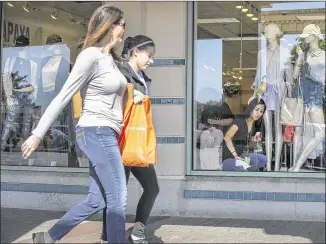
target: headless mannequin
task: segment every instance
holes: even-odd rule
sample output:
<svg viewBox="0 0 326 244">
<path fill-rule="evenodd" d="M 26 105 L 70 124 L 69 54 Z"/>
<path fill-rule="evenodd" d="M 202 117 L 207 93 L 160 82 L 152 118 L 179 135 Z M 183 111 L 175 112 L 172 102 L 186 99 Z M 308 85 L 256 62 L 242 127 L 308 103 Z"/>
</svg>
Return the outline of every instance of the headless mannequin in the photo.
<svg viewBox="0 0 326 244">
<path fill-rule="evenodd" d="M 6 97 L 6 117 L 2 131 L 1 140 L 1 151 L 4 151 L 7 146 L 8 139 L 14 134 L 19 134 L 21 128 L 21 137 L 24 139 L 28 137 L 31 130 L 33 113 L 33 104 L 34 100 L 33 93 L 35 89 L 36 71 L 36 64 L 28 58 L 27 50 L 23 50 L 19 52 L 17 56 L 8 58 L 5 63 L 5 67 L 3 79 L 4 86 L 4 90 Z M 22 123 L 20 123 L 21 116 L 23 119 Z M 16 137 L 16 143 L 19 141 Z"/>
<path fill-rule="evenodd" d="M 312 123 L 314 130 L 314 137 L 310 139 L 302 149 L 302 136 L 304 128 L 302 127 L 296 127 L 295 131 L 294 140 L 294 165 L 288 170 L 291 172 L 299 172 L 301 168 L 306 161 L 309 156 L 325 138 L 325 117 L 322 106 L 307 105 L 304 96 L 305 110 L 305 116 L 308 116 L 311 123 Z M 325 86 L 325 52 L 319 48 L 318 41 L 318 37 L 314 35 L 310 35 L 305 38 L 307 44 L 309 44 L 309 50 L 306 55 L 302 51 L 300 47 L 297 48 L 298 57 L 296 61 L 296 65 L 293 72 L 293 78 L 296 79 L 301 75 L 303 79 L 307 72 L 304 67 L 301 71 L 301 66 L 308 65 L 313 69 L 313 61 L 318 59 L 317 64 L 319 68 L 320 73 L 318 81 L 314 81 L 311 85 L 313 85 L 319 82 Z M 306 56 L 306 62 L 304 57 L 304 56 Z"/>
<path fill-rule="evenodd" d="M 52 44 L 51 46 L 47 46 L 46 50 L 48 53 L 48 55 L 44 57 L 41 66 L 41 78 L 42 76 L 41 83 L 43 96 L 42 107 L 42 115 L 48 105 L 54 98 L 58 94 L 62 87 L 68 77 L 69 71 L 69 61 L 65 60 L 60 49 L 60 45 L 56 44 Z"/>
<path fill-rule="evenodd" d="M 61 47 L 64 46 L 63 42 L 53 42 L 47 40 L 47 45 L 43 49 L 42 59 L 41 59 L 39 72 L 40 76 L 39 83 L 41 90 L 38 101 L 38 114 L 43 114 L 47 107 L 60 91 L 67 79 L 69 74 L 70 64 L 68 60 L 64 57 L 62 52 Z M 61 138 L 60 134 L 56 134 L 52 128 L 58 125 L 67 125 L 67 117 L 68 107 L 66 107 L 58 117 L 48 131 L 43 141 L 44 148 L 49 149 L 53 149 L 63 147 L 62 143 L 67 139 Z"/>
<path fill-rule="evenodd" d="M 291 72 L 285 58 L 289 51 L 281 49 L 279 45 L 279 39 L 282 34 L 278 26 L 274 24 L 270 24 L 265 27 L 265 34 L 268 44 L 267 50 L 265 55 L 261 55 L 265 52 L 261 52 L 258 58 L 257 71 L 255 81 L 251 89 L 256 89 L 259 84 L 258 84 L 263 78 L 266 69 L 265 77 L 267 82 L 267 90 L 262 94 L 262 98 L 264 99 L 267 106 L 267 109 L 264 115 L 265 135 L 265 141 L 266 155 L 268 160 L 267 165 L 267 171 L 271 171 L 273 136 L 273 113 L 274 115 L 275 141 L 275 171 L 280 171 L 280 162 L 283 143 L 282 130 L 282 126 L 279 121 L 280 113 L 281 99 L 283 98 L 285 91 L 285 85 L 290 84 L 291 78 Z M 249 102 L 258 95 L 256 93 L 249 101 Z"/>
</svg>

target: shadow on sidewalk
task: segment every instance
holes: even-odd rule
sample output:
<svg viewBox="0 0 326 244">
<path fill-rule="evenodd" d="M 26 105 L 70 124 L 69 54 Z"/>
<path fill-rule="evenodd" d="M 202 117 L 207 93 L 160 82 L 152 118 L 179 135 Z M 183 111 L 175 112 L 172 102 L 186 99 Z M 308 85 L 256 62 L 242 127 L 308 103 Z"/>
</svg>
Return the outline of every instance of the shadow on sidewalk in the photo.
<svg viewBox="0 0 326 244">
<path fill-rule="evenodd" d="M 150 243 L 165 243 L 185 242 L 189 243 L 208 242 L 216 243 L 218 241 L 225 240 L 224 243 L 233 242 L 237 242 L 237 238 L 241 238 L 238 242 L 248 241 L 256 236 L 248 235 L 242 239 L 243 234 L 249 233 L 255 229 L 259 229 L 258 234 L 260 239 L 263 235 L 267 242 L 273 242 L 273 236 L 276 236 L 274 243 L 285 242 L 279 240 L 283 235 L 288 237 L 288 242 L 297 242 L 325 243 L 325 223 L 317 222 L 303 222 L 255 220 L 230 219 L 196 218 L 157 216 L 149 217 L 146 233 Z M 1 243 L 11 243 L 18 240 L 19 243 L 30 243 L 30 232 L 35 229 L 38 231 L 44 231 L 49 229 L 55 223 L 55 219 L 58 219 L 63 216 L 65 212 L 1 208 Z M 92 222 L 86 222 L 78 226 L 65 237 L 60 243 L 95 243 L 99 240 L 101 232 L 101 214 L 98 214 L 88 219 Z M 127 235 L 129 237 L 134 220 L 134 216 L 127 215 Z M 211 242 L 205 239 L 205 232 L 212 236 Z M 215 229 L 203 229 L 198 227 L 218 227 Z M 306 241 L 296 239 L 296 237 L 306 238 Z"/>
<path fill-rule="evenodd" d="M 57 219 L 63 216 L 64 212 L 44 211 L 24 209 L 15 209 L 1 208 L 1 243 L 11 243 L 28 232 L 46 222 L 50 220 Z"/>
<path fill-rule="evenodd" d="M 23 209 L 1 208 L 1 243 L 32 243 L 31 236 L 31 231 L 46 231 L 50 229 L 56 221 L 62 217 L 66 212 L 53 211 L 37 210 Z M 79 225 L 66 235 L 59 243 L 95 243 L 99 241 L 102 229 L 102 213 L 100 212 L 92 216 L 83 223 Z M 126 235 L 129 236 L 132 229 L 135 216 L 127 215 L 126 218 L 126 225 L 127 231 Z M 149 217 L 148 225 L 162 220 L 169 217 L 154 217 Z M 162 241 L 157 240 L 156 243 L 162 243 Z"/>
<path fill-rule="evenodd" d="M 252 229 L 262 229 L 266 234 L 271 236 L 271 238 L 275 235 L 280 236 L 284 235 L 285 236 L 300 237 L 310 239 L 312 243 L 325 243 L 325 222 L 294 221 L 260 220 L 232 219 L 201 218 L 177 217 L 170 217 L 153 223 L 148 226 L 147 233 L 150 243 L 163 243 L 162 238 L 157 236 L 156 232 L 164 226 L 169 226 L 169 229 L 175 229 L 179 226 L 188 227 L 192 226 L 193 227 L 197 226 L 206 227 L 219 227 L 224 229 L 231 228 L 226 231 L 230 232 L 232 228 L 237 228 L 239 234 L 248 232 Z M 194 243 L 200 241 L 191 237 L 191 235 L 195 236 L 199 234 L 198 231 L 194 230 L 189 232 L 190 236 L 187 237 L 182 241 L 190 243 L 192 239 Z M 169 233 L 172 235 L 178 235 L 183 233 L 181 229 L 179 233 L 173 232 Z M 168 236 L 164 236 L 165 241 L 167 239 L 171 240 Z M 232 242 L 232 234 L 230 234 L 230 241 Z M 216 237 L 220 234 L 216 231 Z M 235 231 L 232 233 L 236 234 L 237 232 Z M 180 243 L 180 235 L 178 240 Z"/>
</svg>

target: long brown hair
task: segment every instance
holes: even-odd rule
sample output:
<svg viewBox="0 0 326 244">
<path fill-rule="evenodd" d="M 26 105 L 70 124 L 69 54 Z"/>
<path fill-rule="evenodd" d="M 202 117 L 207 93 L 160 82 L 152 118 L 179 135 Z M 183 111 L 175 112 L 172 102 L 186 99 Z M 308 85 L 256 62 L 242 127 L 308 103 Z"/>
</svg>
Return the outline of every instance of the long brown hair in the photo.
<svg viewBox="0 0 326 244">
<path fill-rule="evenodd" d="M 94 45 L 99 42 L 106 36 L 113 24 L 118 22 L 123 16 L 123 12 L 118 8 L 113 6 L 107 5 L 102 5 L 95 10 L 89 22 L 88 27 L 87 33 L 85 39 L 82 49 L 85 49 Z M 111 49 L 110 53 L 116 61 L 120 61 L 120 57 L 115 53 L 113 49 Z"/>
</svg>

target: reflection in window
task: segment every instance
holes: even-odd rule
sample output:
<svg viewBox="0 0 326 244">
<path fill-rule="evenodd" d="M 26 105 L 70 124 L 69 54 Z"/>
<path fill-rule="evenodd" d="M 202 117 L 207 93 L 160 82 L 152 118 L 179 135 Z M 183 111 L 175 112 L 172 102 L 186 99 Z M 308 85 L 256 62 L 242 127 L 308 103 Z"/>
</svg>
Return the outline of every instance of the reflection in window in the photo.
<svg viewBox="0 0 326 244">
<path fill-rule="evenodd" d="M 315 2 L 286 2 L 278 3 L 256 2 L 198 2 L 195 31 L 194 70 L 194 131 L 193 170 L 258 171 L 325 171 L 325 24 L 325 3 Z M 303 98 L 301 120 L 297 123 L 284 120 L 284 98 L 293 97 L 297 105 Z M 255 99 L 264 102 L 265 111 L 259 124 L 250 131 L 250 126 L 242 120 L 254 110 L 254 106 L 248 113 L 249 104 Z M 297 109 L 288 110 L 291 117 L 297 115 Z M 246 150 L 237 150 L 240 140 Z M 232 146 L 228 146 L 225 136 L 231 138 Z"/>
<path fill-rule="evenodd" d="M 48 131 L 37 151 L 27 160 L 21 160 L 20 146 L 37 124 L 40 118 L 48 106 L 60 91 L 68 77 L 79 50 L 79 40 L 86 34 L 86 24 L 88 19 L 101 2 L 83 3 L 76 3 L 54 2 L 50 4 L 46 2 L 30 2 L 24 9 L 21 5 L 4 3 L 4 27 L 2 59 L 2 70 L 1 119 L 1 149 L 2 155 L 0 164 L 11 165 L 88 167 L 88 162 L 75 144 L 74 131 L 75 120 L 72 115 L 72 107 L 69 103 L 57 118 Z M 61 9 L 58 13 L 57 9 Z"/>
</svg>

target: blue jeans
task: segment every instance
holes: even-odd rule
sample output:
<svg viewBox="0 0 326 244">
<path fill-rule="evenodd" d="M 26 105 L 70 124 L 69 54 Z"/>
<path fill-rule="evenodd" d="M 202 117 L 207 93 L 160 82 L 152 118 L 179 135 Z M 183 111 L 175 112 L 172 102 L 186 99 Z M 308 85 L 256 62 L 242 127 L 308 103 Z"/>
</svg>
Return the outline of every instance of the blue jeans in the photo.
<svg viewBox="0 0 326 244">
<path fill-rule="evenodd" d="M 64 215 L 49 231 L 50 236 L 55 240 L 59 240 L 77 225 L 90 216 L 98 212 L 106 207 L 107 237 L 109 243 L 126 243 L 125 232 L 125 213 L 127 198 L 127 193 L 125 173 L 117 140 L 118 134 L 109 127 L 88 127 L 80 128 L 76 128 L 76 138 L 78 145 L 90 161 L 89 174 L 89 190 L 87 199 L 77 204 Z"/>
<path fill-rule="evenodd" d="M 240 156 L 243 158 L 248 157 L 250 158 L 250 167 L 247 169 L 241 166 L 237 166 L 236 164 L 236 160 L 233 158 L 229 158 L 223 161 L 222 164 L 223 165 L 222 167 L 223 171 L 257 171 L 261 168 L 267 167 L 266 166 L 267 162 L 267 158 L 265 155 L 256 153 L 248 153 Z"/>
</svg>

